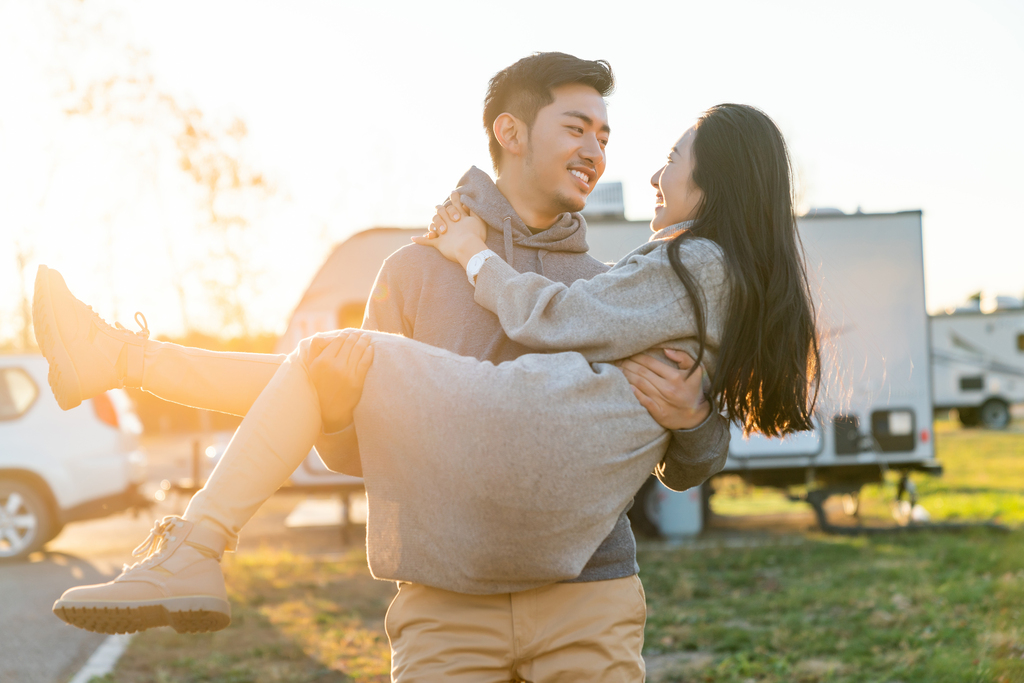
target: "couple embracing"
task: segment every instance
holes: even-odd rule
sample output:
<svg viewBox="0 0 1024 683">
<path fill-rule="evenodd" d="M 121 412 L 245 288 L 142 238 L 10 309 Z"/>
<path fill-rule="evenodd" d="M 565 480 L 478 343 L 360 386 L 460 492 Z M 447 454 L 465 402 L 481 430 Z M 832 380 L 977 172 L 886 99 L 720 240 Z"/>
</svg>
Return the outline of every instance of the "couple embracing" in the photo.
<svg viewBox="0 0 1024 683">
<path fill-rule="evenodd" d="M 604 100 L 614 85 L 608 63 L 543 52 L 517 61 L 491 78 L 483 112 L 497 181 L 472 168 L 435 216 L 427 234 L 385 260 L 361 329 L 320 334 L 304 341 L 288 356 L 211 352 L 158 342 L 108 325 L 70 294 L 58 273 L 41 266 L 35 290 L 36 336 L 51 366 L 50 385 L 65 410 L 113 386 L 134 386 L 179 403 L 246 416 L 225 453 L 182 517 L 163 518 L 140 548 L 143 558 L 110 583 L 69 589 L 54 605 L 54 613 L 72 625 L 104 632 L 132 631 L 168 624 L 185 633 L 226 627 L 231 618 L 219 560 L 257 508 L 286 480 L 313 446 L 332 469 L 364 477 L 368 500 L 367 555 L 374 577 L 397 581 L 400 588 L 385 618 L 395 681 L 642 681 L 645 604 L 626 510 L 651 472 L 676 491 L 696 486 L 722 468 L 728 449 L 730 421 L 769 437 L 809 428 L 818 378 L 817 338 L 792 204 L 789 160 L 783 138 L 772 120 L 752 106 L 725 104 L 710 108 L 676 142 L 651 181 L 658 195 L 651 240 L 610 268 L 588 256 L 582 208 L 605 168 L 610 129 Z"/>
</svg>

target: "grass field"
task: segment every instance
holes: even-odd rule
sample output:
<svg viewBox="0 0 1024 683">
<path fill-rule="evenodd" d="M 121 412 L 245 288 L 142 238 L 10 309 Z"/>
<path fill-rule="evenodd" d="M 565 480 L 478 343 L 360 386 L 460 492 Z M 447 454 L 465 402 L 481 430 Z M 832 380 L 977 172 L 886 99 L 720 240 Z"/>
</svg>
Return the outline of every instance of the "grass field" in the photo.
<svg viewBox="0 0 1024 683">
<path fill-rule="evenodd" d="M 931 532 L 864 538 L 832 538 L 813 531 L 743 536 L 751 547 L 717 547 L 713 541 L 691 548 L 644 543 L 639 558 L 649 611 L 646 639 L 652 681 L 735 682 L 961 683 L 969 681 L 1024 682 L 1024 433 L 964 431 L 947 422 L 936 424 L 936 446 L 947 473 L 942 479 L 919 479 L 920 501 L 936 520 L 999 520 L 1015 529 L 1010 534 L 983 529 L 955 533 Z M 233 683 L 387 681 L 389 664 L 383 617 L 394 590 L 392 584 L 371 580 L 360 549 L 330 561 L 313 559 L 266 550 L 227 558 L 225 563 L 235 620 L 223 633 L 184 637 L 164 629 L 138 635 L 108 681 L 123 683 L 223 681 Z M 746 491 L 734 480 L 713 500 L 717 514 L 785 511 L 792 504 L 770 491 Z M 895 482 L 864 490 L 861 505 L 863 515 L 887 517 Z"/>
</svg>

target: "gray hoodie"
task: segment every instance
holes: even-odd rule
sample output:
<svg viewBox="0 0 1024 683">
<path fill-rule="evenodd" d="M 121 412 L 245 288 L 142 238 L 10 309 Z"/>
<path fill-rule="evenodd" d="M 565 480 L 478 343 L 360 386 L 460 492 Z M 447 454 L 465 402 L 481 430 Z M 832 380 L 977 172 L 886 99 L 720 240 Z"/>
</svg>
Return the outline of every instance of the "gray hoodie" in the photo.
<svg viewBox="0 0 1024 683">
<path fill-rule="evenodd" d="M 473 302 L 475 293 L 461 268 L 430 248 L 412 244 L 389 257 L 382 268 L 369 303 L 363 329 L 392 332 L 462 355 L 498 364 L 534 351 L 534 345 L 510 338 L 502 329 L 498 316 Z M 567 212 L 549 229 L 533 235 L 484 172 L 474 167 L 461 179 L 459 190 L 464 202 L 489 225 L 487 245 L 504 258 L 514 273 L 535 273 L 563 285 L 591 279 L 609 268 L 587 255 L 586 224 L 581 215 Z M 720 416 L 714 415 L 696 429 L 673 432 L 668 451 L 658 468 L 659 476 L 671 487 L 680 490 L 694 486 L 722 468 L 728 446 L 729 427 Z M 636 573 L 635 544 L 626 514 L 628 504 L 615 517 L 613 525 L 576 574 L 555 579 L 585 581 L 618 578 Z M 371 510 L 384 510 L 383 501 L 373 497 L 377 482 L 370 482 L 378 468 L 367 464 L 367 454 L 353 427 L 337 434 L 321 436 L 316 448 L 333 469 L 366 476 Z M 409 566 L 385 568 L 387 563 L 374 563 L 373 534 L 371 528 L 371 565 L 377 577 L 422 582 L 436 587 L 469 592 L 504 592 L 517 582 L 495 581 L 484 591 L 475 582 L 471 588 L 445 578 L 450 572 L 428 567 L 409 570 Z M 406 543 L 408 535 L 402 527 L 388 533 L 388 543 Z M 487 411 L 511 397 L 498 395 L 488 401 Z M 562 446 L 554 442 L 539 445 L 539 455 Z M 478 486 L 470 472 L 462 487 Z M 538 394 L 532 400 L 542 407 L 549 398 Z M 447 415 L 452 428 L 458 429 L 458 421 Z M 501 418 L 492 422 L 499 435 Z M 530 424 L 520 424 L 520 429 L 530 430 Z M 400 506 L 402 500 L 387 503 Z M 442 453 L 452 446 L 443 444 Z M 599 433 L 599 425 L 589 427 Z M 455 533 L 449 525 L 444 531 Z"/>
</svg>

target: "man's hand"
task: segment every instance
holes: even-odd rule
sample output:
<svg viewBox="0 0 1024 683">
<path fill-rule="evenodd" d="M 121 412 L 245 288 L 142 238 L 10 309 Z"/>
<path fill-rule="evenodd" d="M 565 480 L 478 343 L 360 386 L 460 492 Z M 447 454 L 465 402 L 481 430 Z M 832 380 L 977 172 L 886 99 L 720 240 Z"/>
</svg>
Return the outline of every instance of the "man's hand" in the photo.
<svg viewBox="0 0 1024 683">
<path fill-rule="evenodd" d="M 329 433 L 340 431 L 352 424 L 354 410 L 360 399 L 365 378 L 373 359 L 373 348 L 370 344 L 370 336 L 353 330 L 341 333 L 334 337 L 317 337 L 311 342 L 309 372 L 318 394 L 324 432 Z"/>
<path fill-rule="evenodd" d="M 690 376 L 686 376 L 696 361 L 687 353 L 671 349 L 662 349 L 667 357 L 678 365 L 678 369 L 646 353 L 641 353 L 617 363 L 632 387 L 634 393 L 640 403 L 662 427 L 672 430 L 693 428 L 701 424 L 710 414 L 711 406 L 704 396 L 702 382 L 702 368 L 698 366 Z"/>
</svg>

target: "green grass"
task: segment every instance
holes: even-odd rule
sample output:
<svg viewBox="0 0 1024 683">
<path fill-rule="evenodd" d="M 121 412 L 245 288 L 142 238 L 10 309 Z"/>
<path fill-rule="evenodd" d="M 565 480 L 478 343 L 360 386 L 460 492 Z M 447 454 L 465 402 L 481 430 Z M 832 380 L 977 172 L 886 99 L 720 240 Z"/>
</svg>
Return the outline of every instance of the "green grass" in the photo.
<svg viewBox="0 0 1024 683">
<path fill-rule="evenodd" d="M 647 652 L 689 651 L 709 652 L 699 672 L 688 666 L 660 680 L 724 682 L 801 680 L 937 682 L 1024 680 L 1024 603 L 1024 534 L 979 530 L 958 534 L 940 533 L 867 538 L 812 537 L 795 546 L 710 550 L 646 550 L 640 555 L 641 574 L 648 596 Z"/>
<path fill-rule="evenodd" d="M 937 454 L 946 469 L 943 478 L 916 477 L 920 502 L 937 521 L 999 521 L 1015 529 L 1009 534 L 983 529 L 955 533 L 932 531 L 865 538 L 837 538 L 814 532 L 800 534 L 797 545 L 776 544 L 746 549 L 685 550 L 650 547 L 640 553 L 641 576 L 648 595 L 647 654 L 668 664 L 652 679 L 666 681 L 737 682 L 840 681 L 857 682 L 1024 681 L 1024 503 L 1024 433 L 963 430 L 945 420 L 936 423 Z M 748 491 L 737 478 L 724 481 L 712 502 L 716 514 L 794 513 L 805 508 L 766 488 Z M 886 523 L 896 487 L 896 476 L 889 476 L 884 484 L 866 487 L 861 496 L 861 515 Z"/>
<path fill-rule="evenodd" d="M 638 557 L 649 606 L 645 653 L 651 661 L 651 681 L 718 683 L 813 683 L 826 681 L 856 683 L 1024 682 L 1024 433 L 961 430 L 949 422 L 936 423 L 937 452 L 947 471 L 943 479 L 917 477 L 921 503 L 937 520 L 998 520 L 1015 529 L 1010 534 L 983 529 L 955 533 L 934 531 L 866 538 L 828 537 L 814 531 L 788 533 L 785 537 L 754 535 L 758 547 L 671 548 L 662 544 L 646 544 Z M 382 622 L 394 585 L 370 579 L 361 549 L 333 563 L 266 550 L 253 554 L 228 555 L 225 566 L 235 619 L 229 630 L 203 636 L 180 636 L 165 628 L 137 636 L 109 681 L 118 683 L 214 681 L 284 683 L 388 680 L 389 652 Z M 734 480 L 712 502 L 717 513 L 742 514 L 804 510 L 769 490 L 747 491 Z M 889 516 L 895 478 L 868 488 L 862 493 L 862 514 L 884 522 Z"/>
</svg>

